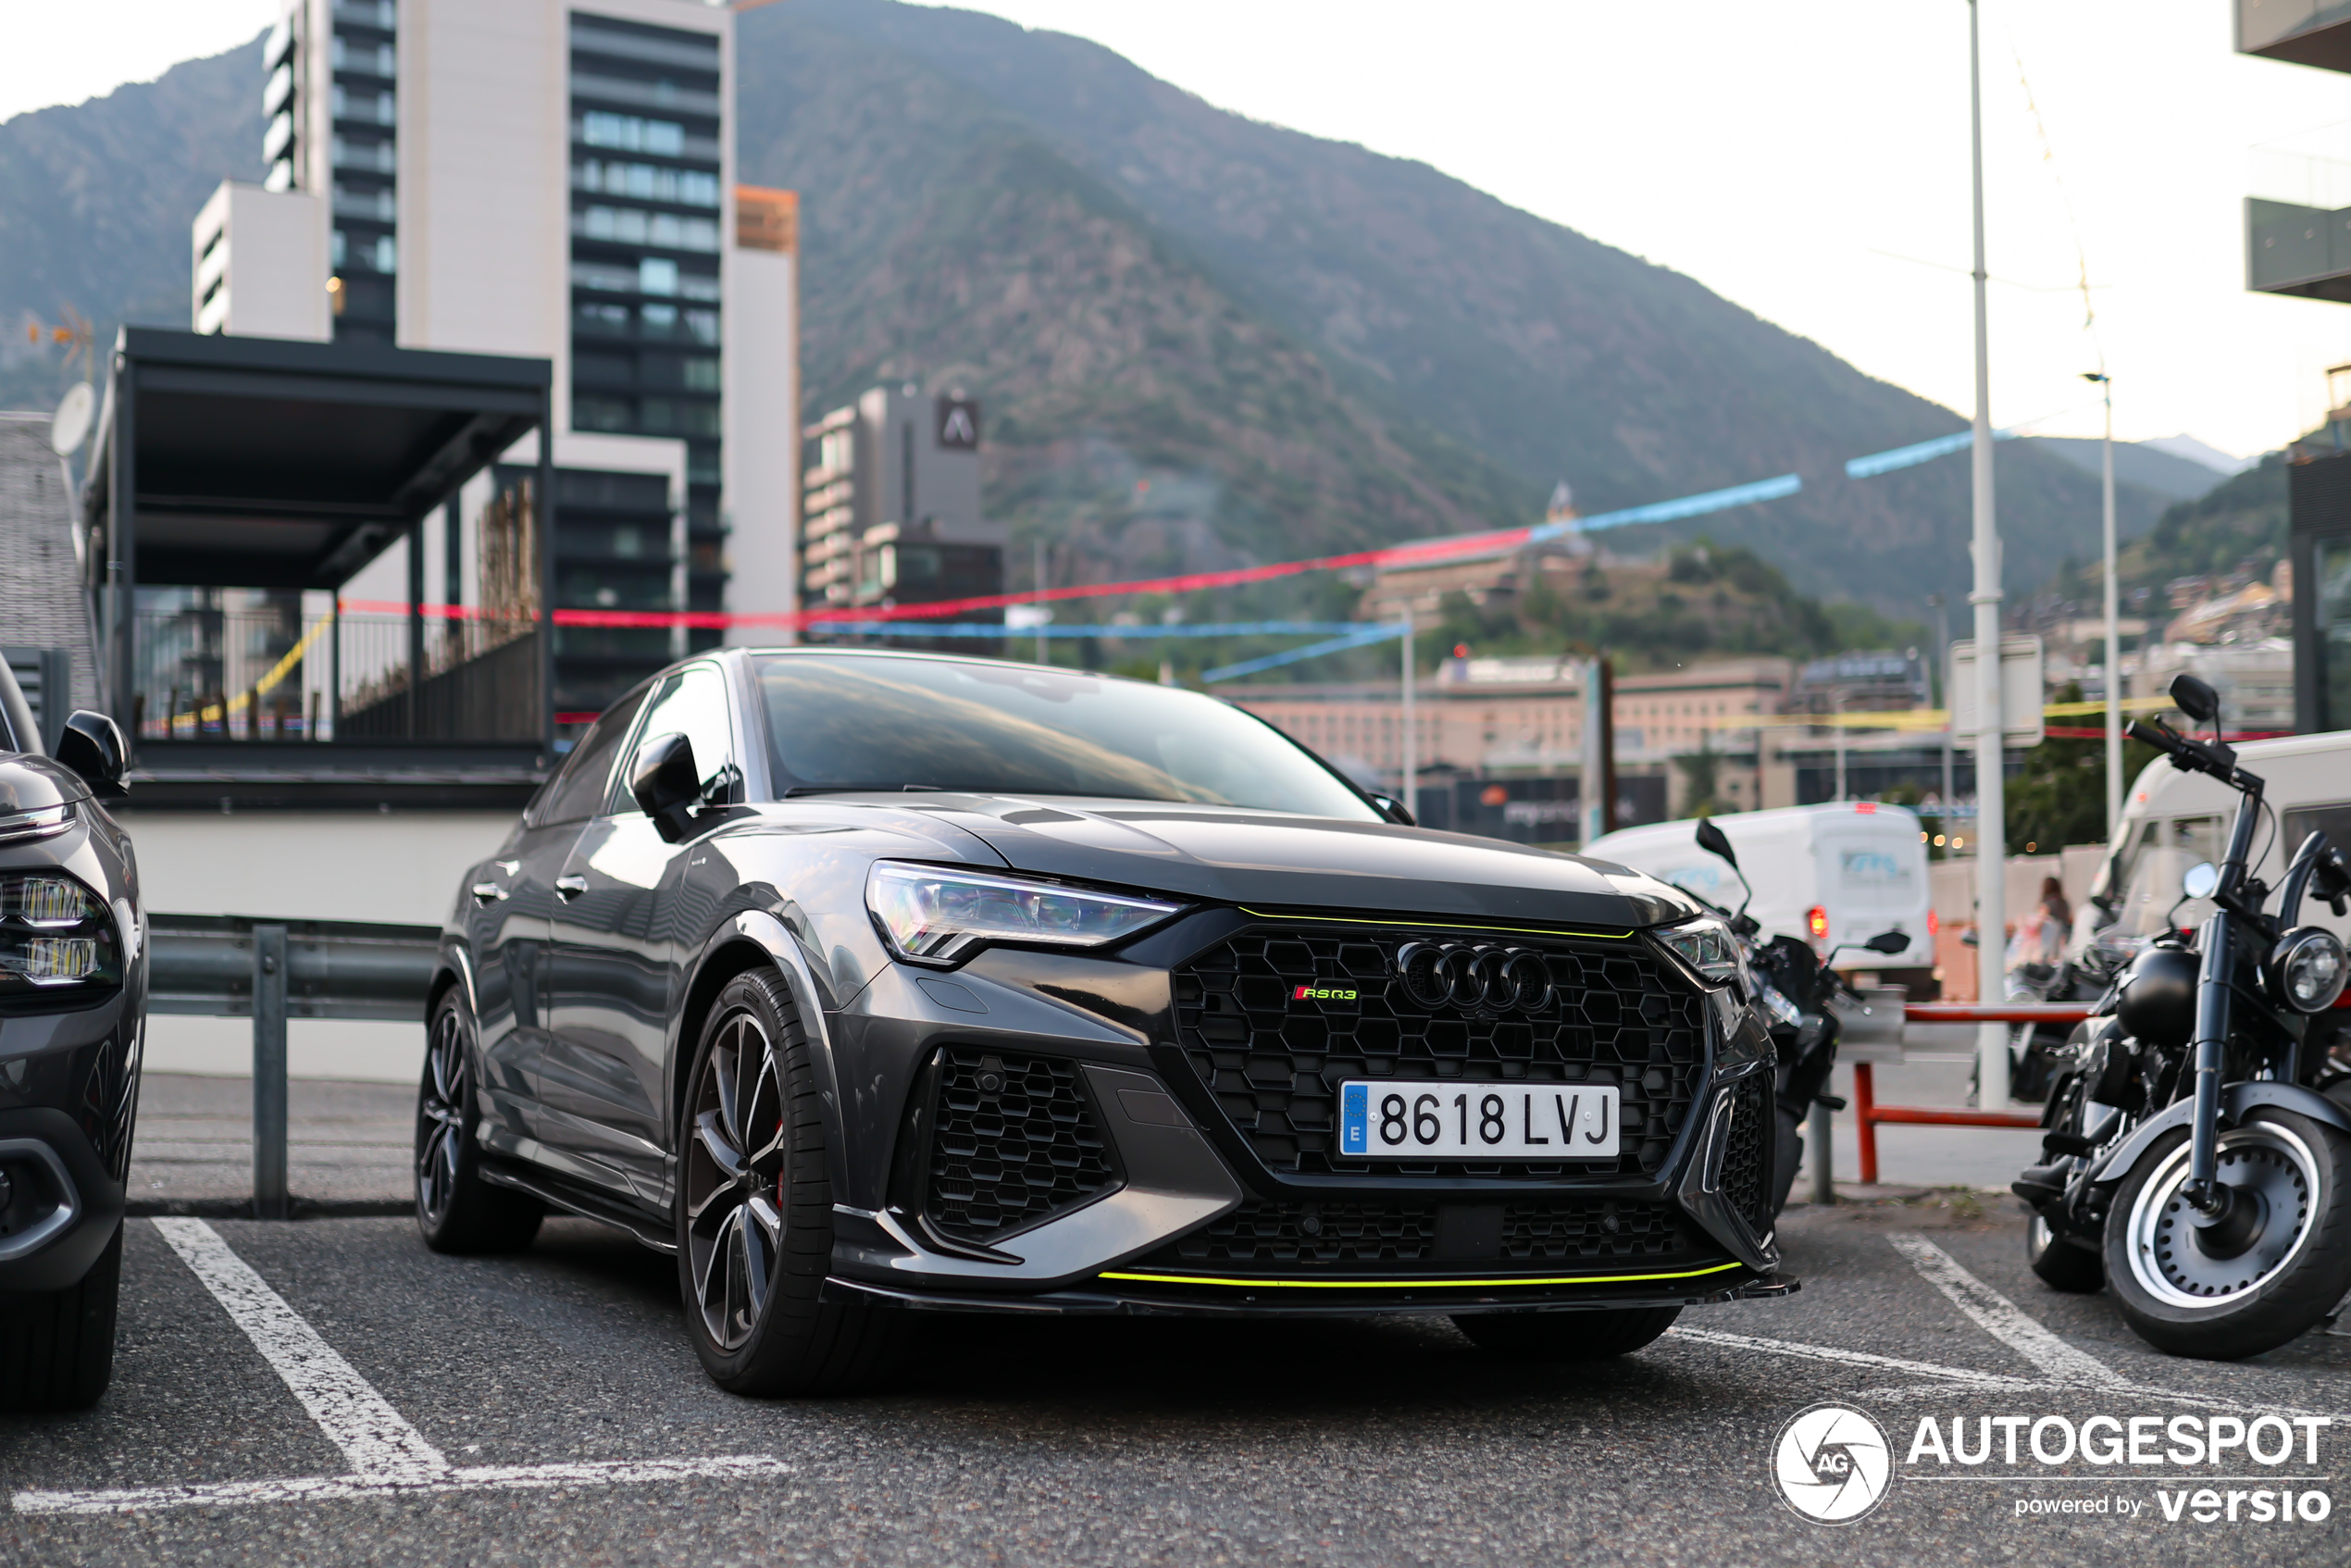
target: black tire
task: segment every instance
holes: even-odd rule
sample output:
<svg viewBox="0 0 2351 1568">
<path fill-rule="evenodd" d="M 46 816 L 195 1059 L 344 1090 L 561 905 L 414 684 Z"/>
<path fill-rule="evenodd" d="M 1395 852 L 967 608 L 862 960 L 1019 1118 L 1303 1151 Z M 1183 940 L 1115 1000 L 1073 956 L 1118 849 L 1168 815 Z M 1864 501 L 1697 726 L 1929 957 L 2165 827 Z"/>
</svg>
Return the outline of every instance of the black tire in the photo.
<svg viewBox="0 0 2351 1568">
<path fill-rule="evenodd" d="M 442 998 L 432 1014 L 419 1093 L 412 1172 L 418 1228 L 426 1246 L 438 1252 L 463 1256 L 522 1251 L 532 1243 L 545 1213 L 544 1203 L 529 1195 L 489 1183 L 481 1174 L 481 1155 L 477 1139 L 479 1106 L 473 1089 L 476 1027 L 463 990 L 453 986 Z"/>
<path fill-rule="evenodd" d="M 114 1354 L 123 1238 L 120 1225 L 81 1281 L 68 1289 L 0 1298 L 0 1409 L 23 1412 L 79 1410 L 95 1404 L 110 1383 Z"/>
<path fill-rule="evenodd" d="M 2208 1360 L 2236 1360 L 2283 1345 L 2318 1323 L 2351 1288 L 2351 1138 L 2295 1114 L 2265 1105 L 2222 1134 L 2219 1175 L 2222 1184 L 2263 1193 L 2259 1230 L 2234 1257 L 2209 1254 L 2188 1220 L 2192 1212 L 2177 1193 L 2186 1175 L 2189 1135 L 2185 1127 L 2167 1134 L 2146 1153 L 2116 1194 L 2107 1225 L 2103 1260 L 2108 1284 L 2133 1331 L 2166 1353 Z"/>
<path fill-rule="evenodd" d="M 1644 1348 L 1666 1332 L 1681 1313 L 1677 1307 L 1534 1312 L 1508 1312 L 1459 1314 L 1451 1322 L 1483 1351 L 1519 1360 L 1561 1363 L 1592 1362 L 1627 1354 Z"/>
<path fill-rule="evenodd" d="M 808 1047 L 790 993 L 776 972 L 760 968 L 734 978 L 719 993 L 697 1051 L 679 1114 L 676 1216 L 680 1284 L 690 1336 L 710 1377 L 731 1393 L 765 1397 L 848 1393 L 873 1383 L 895 1354 L 903 1314 L 876 1300 L 822 1299 L 833 1247 L 825 1121 Z"/>
<path fill-rule="evenodd" d="M 2095 1293 L 2104 1287 L 2104 1267 L 2099 1251 L 2071 1238 L 2059 1236 L 2043 1216 L 2036 1213 L 2028 1216 L 2026 1246 L 2029 1267 L 2042 1281 L 2057 1290 L 2073 1293 Z"/>
<path fill-rule="evenodd" d="M 1775 1216 L 1785 1208 L 1804 1152 L 1803 1124 L 1797 1114 L 1783 1107 L 1777 1109 L 1778 1132 L 1773 1184 L 1771 1212 Z"/>
</svg>

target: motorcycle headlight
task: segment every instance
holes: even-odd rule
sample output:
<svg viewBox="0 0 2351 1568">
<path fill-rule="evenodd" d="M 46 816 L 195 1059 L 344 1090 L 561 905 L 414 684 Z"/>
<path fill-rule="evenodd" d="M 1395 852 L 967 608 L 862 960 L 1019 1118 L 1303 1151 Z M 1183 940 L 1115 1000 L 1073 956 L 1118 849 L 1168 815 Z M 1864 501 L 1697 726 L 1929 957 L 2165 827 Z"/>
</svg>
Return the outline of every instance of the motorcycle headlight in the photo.
<svg viewBox="0 0 2351 1568">
<path fill-rule="evenodd" d="M 1745 963 L 1735 938 L 1723 921 L 1710 914 L 1659 931 L 1655 935 L 1709 985 L 1721 985 L 1742 977 Z"/>
<path fill-rule="evenodd" d="M 1090 949 L 1126 939 L 1180 912 L 1181 905 L 1051 883 L 909 863 L 877 862 L 870 871 L 865 893 L 869 910 L 897 955 L 920 963 L 951 964 L 990 941 Z"/>
<path fill-rule="evenodd" d="M 22 996 L 65 988 L 103 987 L 120 981 L 120 952 L 106 905 L 79 882 L 59 874 L 0 876 L 0 996 Z"/>
<path fill-rule="evenodd" d="M 2293 1009 L 2305 1013 L 2318 1013 L 2331 1008 L 2344 990 L 2351 971 L 2343 944 L 2332 932 L 2318 927 L 2303 927 L 2288 932 L 2274 948 L 2269 964 L 2272 986 L 2277 996 Z"/>
</svg>

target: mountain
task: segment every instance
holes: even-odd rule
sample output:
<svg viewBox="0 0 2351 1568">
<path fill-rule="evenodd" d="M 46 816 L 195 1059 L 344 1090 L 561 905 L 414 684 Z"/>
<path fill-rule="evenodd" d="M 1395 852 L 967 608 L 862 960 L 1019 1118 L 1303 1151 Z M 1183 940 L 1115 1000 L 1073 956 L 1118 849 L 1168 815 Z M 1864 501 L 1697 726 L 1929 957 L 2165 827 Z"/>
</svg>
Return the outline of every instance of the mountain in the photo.
<svg viewBox="0 0 2351 1568">
<path fill-rule="evenodd" d="M 175 67 L 155 82 L 127 85 L 100 99 L 20 114 L 0 124 L 0 407 L 49 409 L 68 382 L 61 348 L 26 342 L 28 317 L 56 324 L 68 307 L 93 319 L 101 354 L 123 322 L 186 327 L 190 315 L 190 226 L 200 205 L 223 178 L 261 179 L 260 38 L 241 49 Z"/>
<path fill-rule="evenodd" d="M 2223 578 L 2241 572 L 2246 579 L 2268 579 L 2289 546 L 2287 467 L 2283 454 L 2273 453 L 2201 496 L 2169 507 L 2147 535 L 2117 550 L 2117 581 L 2126 613 L 2149 615 L 2159 628 L 2170 614 L 2168 585 L 2182 578 Z M 2042 594 L 2046 599 L 2088 606 L 2103 602 L 2098 556 L 2095 552 L 2056 575 Z"/>
<path fill-rule="evenodd" d="M 740 18 L 739 151 L 741 178 L 802 193 L 803 380 L 815 413 L 883 377 L 963 387 L 985 399 L 988 504 L 1014 528 L 1014 586 L 1026 584 L 1029 540 L 1051 541 L 1057 579 L 1213 566 L 1528 520 L 1562 477 L 1587 514 L 1796 471 L 1802 493 L 1661 530 L 1754 549 L 1805 595 L 1864 601 L 1909 617 L 1927 592 L 1965 590 L 1969 469 L 1962 454 L 1860 481 L 1844 478 L 1846 458 L 1958 430 L 1957 416 L 1860 372 L 1677 274 L 1500 203 L 1430 168 L 1244 119 L 1160 81 L 1100 45 L 969 13 L 869 0 L 796 0 Z M 249 45 L 91 103 L 0 123 L 0 404 L 46 407 L 63 381 L 56 352 L 24 345 L 22 317 L 71 304 L 100 321 L 185 322 L 188 220 L 219 177 L 258 175 L 258 49 Z M 2034 583 L 2096 547 L 2096 479 L 2025 442 L 1997 454 L 2009 582 Z M 2146 531 L 2161 501 L 2131 485 L 2121 498 L 2125 537 Z M 1283 591 L 1300 607 L 1344 609 L 1345 586 L 1323 580 Z M 1660 541 L 1650 529 L 1611 537 L 1620 551 Z"/>
<path fill-rule="evenodd" d="M 2117 442 L 2113 449 L 2118 488 L 2132 483 L 2171 503 L 2192 499 L 2210 492 L 2239 467 L 2217 468 L 2209 462 L 2159 443 Z M 2096 439 L 2030 438 L 2029 443 L 2058 457 L 2095 479 L 2102 477 L 2102 442 Z M 2220 461 L 2234 461 L 2184 436 L 2164 440 L 2190 442 L 2189 451 L 2200 448 Z"/>
<path fill-rule="evenodd" d="M 947 360 L 932 335 L 956 310 L 989 308 L 981 278 L 999 267 L 1042 278 L 1051 259 L 1014 226 L 1006 198 L 962 184 L 963 170 L 1005 157 L 1126 231 L 1136 249 L 1181 259 L 1237 310 L 1278 330 L 1326 366 L 1332 392 L 1387 432 L 1421 476 L 1486 518 L 1524 521 L 1556 479 L 1568 479 L 1587 514 L 1796 471 L 1807 487 L 1797 497 L 1680 524 L 1673 532 L 1753 545 L 1807 593 L 1861 598 L 1911 615 L 1928 591 L 1964 591 L 1971 500 L 1964 455 L 1858 482 L 1843 477 L 1845 459 L 1959 429 L 1955 414 L 1879 381 L 1673 272 L 1509 206 L 1426 166 L 1282 130 L 1214 108 L 1094 44 L 965 12 L 863 0 L 797 0 L 740 18 L 743 93 L 740 143 L 744 177 L 802 191 L 807 385 L 836 396 L 879 374 L 950 376 L 1024 415 L 1042 351 L 1019 340 Z M 2097 485 L 2052 455 L 2009 442 L 1998 454 L 1999 492 L 2009 582 L 2036 583 L 2098 537 Z M 1227 521 L 1222 507 L 1265 493 L 1214 455 L 1198 471 L 1216 499 L 1193 525 L 1263 556 L 1291 553 Z M 1100 536 L 1133 522 L 1104 482 L 1077 485 L 1069 508 Z M 1097 317 L 1081 330 L 1139 344 L 1147 363 L 1180 363 L 1184 350 L 1120 317 Z M 1144 457 L 1131 425 L 1096 420 L 1083 397 L 1075 402 L 1105 462 Z M 1069 456 L 1014 446 L 996 454 L 1006 472 L 1070 477 Z M 2162 503 L 2132 486 L 2120 498 L 2124 534 L 2144 532 Z M 1066 388 L 1083 385 L 1118 357 L 1088 360 L 1063 348 L 1051 362 Z M 903 264 L 917 250 L 952 277 L 915 278 Z"/>
<path fill-rule="evenodd" d="M 2259 459 L 2237 457 L 2185 433 L 2142 442 L 2136 444 L 2148 449 L 2162 452 L 2204 466 L 2223 476 L 2234 475 L 2254 467 Z"/>
</svg>

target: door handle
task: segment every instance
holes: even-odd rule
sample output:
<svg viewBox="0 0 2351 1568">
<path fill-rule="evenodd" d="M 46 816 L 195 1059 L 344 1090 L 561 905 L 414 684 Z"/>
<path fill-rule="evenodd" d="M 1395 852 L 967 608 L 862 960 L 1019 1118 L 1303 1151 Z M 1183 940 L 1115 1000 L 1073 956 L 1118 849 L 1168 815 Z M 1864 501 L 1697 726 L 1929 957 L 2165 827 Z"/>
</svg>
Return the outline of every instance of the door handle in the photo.
<svg viewBox="0 0 2351 1568">
<path fill-rule="evenodd" d="M 588 883 L 584 876 L 573 874 L 557 877 L 554 884 L 554 891 L 567 902 L 584 893 L 588 889 Z"/>
<path fill-rule="evenodd" d="M 509 896 L 504 888 L 493 882 L 483 881 L 473 885 L 469 891 L 479 905 L 486 906 L 492 902 L 504 900 Z"/>
</svg>

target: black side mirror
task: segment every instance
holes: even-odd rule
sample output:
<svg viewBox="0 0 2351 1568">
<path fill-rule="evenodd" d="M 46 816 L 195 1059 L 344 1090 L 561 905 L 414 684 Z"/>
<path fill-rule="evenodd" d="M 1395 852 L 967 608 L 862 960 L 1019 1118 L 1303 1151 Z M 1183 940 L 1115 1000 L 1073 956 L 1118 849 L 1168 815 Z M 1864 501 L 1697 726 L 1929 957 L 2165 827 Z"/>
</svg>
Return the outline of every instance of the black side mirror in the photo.
<svg viewBox="0 0 2351 1568">
<path fill-rule="evenodd" d="M 1698 847 L 1723 859 L 1734 868 L 1737 869 L 1737 860 L 1731 842 L 1722 829 L 1708 817 L 1701 817 L 1696 825 L 1696 840 Z"/>
<path fill-rule="evenodd" d="M 684 835 L 691 808 L 701 800 L 701 779 L 689 738 L 679 732 L 651 739 L 637 751 L 629 775 L 631 796 L 665 840 L 674 842 Z"/>
<path fill-rule="evenodd" d="M 1897 930 L 1890 930 L 1872 937 L 1863 945 L 1871 951 L 1891 955 L 1907 952 L 1910 945 L 1910 938 L 1907 933 Z"/>
<path fill-rule="evenodd" d="M 2220 696 L 2211 686 L 2190 674 L 2183 672 L 2175 677 L 2169 689 L 2171 700 L 2181 712 L 2200 725 L 2212 724 L 2220 711 Z"/>
<path fill-rule="evenodd" d="M 1416 819 L 1412 814 L 1401 802 L 1391 796 L 1375 793 L 1368 797 L 1387 819 L 1393 824 L 1405 826 L 1416 826 Z"/>
<path fill-rule="evenodd" d="M 89 710 L 77 710 L 68 717 L 57 741 L 56 760 L 82 778 L 99 799 L 115 799 L 129 795 L 127 751 L 119 729 L 110 717 Z"/>
</svg>

